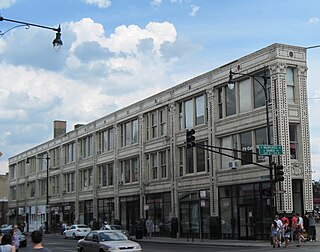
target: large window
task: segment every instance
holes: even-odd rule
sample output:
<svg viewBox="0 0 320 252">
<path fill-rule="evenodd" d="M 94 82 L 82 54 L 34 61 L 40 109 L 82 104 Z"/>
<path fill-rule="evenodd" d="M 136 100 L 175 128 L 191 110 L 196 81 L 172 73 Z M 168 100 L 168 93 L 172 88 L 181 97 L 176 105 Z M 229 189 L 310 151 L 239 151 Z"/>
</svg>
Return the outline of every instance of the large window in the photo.
<svg viewBox="0 0 320 252">
<path fill-rule="evenodd" d="M 139 176 L 139 161 L 138 157 L 133 158 L 120 161 L 120 165 L 121 169 L 120 174 L 120 183 L 128 184 L 138 182 Z"/>
<path fill-rule="evenodd" d="M 236 112 L 236 103 L 235 88 L 232 89 L 232 90 L 228 88 L 225 88 L 226 93 L 225 91 L 226 107 L 226 116 L 234 115 Z"/>
<path fill-rule="evenodd" d="M 289 104 L 294 104 L 295 102 L 295 98 L 294 79 L 294 69 L 290 67 L 289 66 L 286 70 L 286 76 L 287 94 L 287 100 Z"/>
<path fill-rule="evenodd" d="M 55 148 L 51 150 L 50 151 L 50 161 L 51 167 L 49 168 L 57 168 L 59 167 L 60 153 L 60 148 Z"/>
<path fill-rule="evenodd" d="M 129 121 L 120 125 L 121 129 L 121 139 L 120 139 L 122 147 L 138 143 L 138 121 L 136 118 L 135 120 Z"/>
<path fill-rule="evenodd" d="M 70 192 L 74 192 L 75 190 L 75 174 L 73 171 L 72 173 L 64 174 L 64 189 L 67 193 Z"/>
<path fill-rule="evenodd" d="M 200 125 L 206 123 L 207 117 L 207 102 L 206 95 L 202 95 L 198 96 L 180 103 L 179 104 L 179 128 L 181 129 L 188 128 L 192 128 L 198 125 Z"/>
<path fill-rule="evenodd" d="M 290 155 L 291 159 L 298 159 L 298 146 L 297 129 L 297 125 L 293 124 L 289 124 L 289 128 L 290 146 Z"/>
<path fill-rule="evenodd" d="M 80 156 L 83 158 L 91 157 L 93 153 L 93 142 L 92 135 L 88 136 L 87 136 L 81 139 L 80 140 Z"/>
<path fill-rule="evenodd" d="M 113 186 L 113 177 L 114 172 L 113 167 L 113 163 L 109 163 L 107 164 L 103 164 L 98 166 L 98 184 L 102 187 Z"/>
<path fill-rule="evenodd" d="M 159 109 L 148 113 L 144 115 L 145 122 L 145 126 L 146 130 L 145 132 L 147 141 L 148 140 L 153 139 L 158 137 L 165 136 L 167 133 L 167 109 L 168 108 L 164 107 Z"/>
<path fill-rule="evenodd" d="M 53 195 L 59 194 L 60 193 L 59 182 L 59 175 L 55 175 L 55 176 L 50 177 L 51 190 L 50 194 Z"/>
<path fill-rule="evenodd" d="M 151 153 L 146 155 L 147 161 L 147 163 L 150 159 L 150 165 L 149 163 L 150 170 L 149 175 L 150 173 L 150 180 L 156 180 L 166 178 L 168 173 L 169 159 L 170 150 L 164 150 L 162 151 Z"/>
<path fill-rule="evenodd" d="M 239 84 L 239 93 L 240 97 L 239 102 L 240 106 L 239 113 L 251 111 L 252 109 L 252 101 L 251 97 L 252 93 L 251 79 L 245 79 L 247 80 L 240 81 Z"/>
<path fill-rule="evenodd" d="M 69 143 L 63 146 L 64 151 L 64 155 L 65 163 L 66 164 L 70 163 L 75 162 L 76 156 L 76 147 L 75 142 L 70 142 L 72 143 Z"/>
<path fill-rule="evenodd" d="M 92 168 L 88 168 L 86 169 L 80 170 L 80 188 L 83 192 L 84 191 L 92 189 L 93 179 L 93 170 Z"/>
<path fill-rule="evenodd" d="M 187 149 L 184 147 L 179 147 L 178 150 L 178 155 L 179 155 L 177 160 L 179 163 L 178 162 L 179 171 L 179 175 L 182 176 L 190 174 L 194 174 L 206 172 L 209 170 L 209 163 L 208 154 L 206 150 L 199 148 L 195 148 Z M 204 145 L 207 143 L 205 142 L 199 142 L 200 145 Z"/>
<path fill-rule="evenodd" d="M 113 150 L 113 128 L 109 128 L 111 129 L 108 129 L 98 132 L 98 153 L 102 153 L 108 151 Z"/>
<path fill-rule="evenodd" d="M 33 198 L 35 197 L 36 187 L 35 181 L 31 181 L 33 182 L 29 182 L 27 185 L 29 193 L 29 197 Z"/>
</svg>

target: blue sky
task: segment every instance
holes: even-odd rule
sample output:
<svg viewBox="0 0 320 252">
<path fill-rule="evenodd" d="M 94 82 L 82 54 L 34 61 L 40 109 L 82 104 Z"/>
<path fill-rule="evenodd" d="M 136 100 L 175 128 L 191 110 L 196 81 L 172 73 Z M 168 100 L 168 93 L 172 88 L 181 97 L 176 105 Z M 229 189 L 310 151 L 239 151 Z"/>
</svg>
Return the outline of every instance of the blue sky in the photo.
<svg viewBox="0 0 320 252">
<path fill-rule="evenodd" d="M 59 53 L 54 52 L 51 43 L 55 35 L 52 31 L 32 27 L 13 29 L 0 38 L 0 150 L 3 154 L 0 158 L 0 175 L 8 171 L 7 159 L 20 152 L 52 138 L 52 121 L 57 120 L 66 120 L 69 132 L 77 123 L 87 123 L 137 101 L 168 88 L 274 43 L 282 43 L 306 47 L 320 44 L 320 1 L 316 0 L 301 1 L 295 0 L 270 1 L 245 0 L 78 0 L 0 0 L 0 14 L 5 18 L 12 19 L 54 27 L 61 25 L 63 46 Z M 320 106 L 320 48 L 308 50 L 308 84 L 312 164 L 313 176 L 315 180 L 320 180 L 320 118 L 318 110 Z M 0 30 L 4 32 L 11 27 L 12 23 L 2 21 L 0 25 Z"/>
</svg>

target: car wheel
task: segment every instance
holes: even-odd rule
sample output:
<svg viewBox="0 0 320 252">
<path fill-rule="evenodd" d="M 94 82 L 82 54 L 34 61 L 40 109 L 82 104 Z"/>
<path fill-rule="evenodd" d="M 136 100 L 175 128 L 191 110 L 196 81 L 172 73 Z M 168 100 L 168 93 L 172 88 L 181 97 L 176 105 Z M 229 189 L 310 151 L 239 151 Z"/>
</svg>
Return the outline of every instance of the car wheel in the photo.
<svg viewBox="0 0 320 252">
<path fill-rule="evenodd" d="M 73 240 L 74 239 L 76 239 L 77 238 L 74 232 L 72 235 Z"/>
<path fill-rule="evenodd" d="M 84 249 L 82 248 L 80 248 L 80 252 L 84 252 Z"/>
</svg>

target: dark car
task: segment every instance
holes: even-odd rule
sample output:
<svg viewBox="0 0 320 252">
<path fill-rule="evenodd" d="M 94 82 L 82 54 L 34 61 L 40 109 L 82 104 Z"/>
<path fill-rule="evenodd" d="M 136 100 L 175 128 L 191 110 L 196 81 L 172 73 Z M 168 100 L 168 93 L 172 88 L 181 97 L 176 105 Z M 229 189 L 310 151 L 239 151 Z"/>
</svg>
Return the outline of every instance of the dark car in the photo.
<svg viewBox="0 0 320 252">
<path fill-rule="evenodd" d="M 17 228 L 16 233 L 19 238 L 20 246 L 18 247 L 26 247 L 27 245 L 27 240 L 24 233 L 23 233 L 18 229 Z M 0 231 L 2 234 L 10 234 L 10 233 L 12 229 L 13 228 L 8 227 L 10 228 L 1 228 Z"/>
</svg>

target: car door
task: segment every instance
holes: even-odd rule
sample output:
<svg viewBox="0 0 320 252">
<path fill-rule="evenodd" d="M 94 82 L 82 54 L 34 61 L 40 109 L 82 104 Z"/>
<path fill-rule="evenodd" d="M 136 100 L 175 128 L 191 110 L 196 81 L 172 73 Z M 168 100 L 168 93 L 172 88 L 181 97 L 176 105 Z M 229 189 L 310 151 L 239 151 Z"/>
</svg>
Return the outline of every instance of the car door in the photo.
<svg viewBox="0 0 320 252">
<path fill-rule="evenodd" d="M 98 232 L 94 232 L 92 237 L 92 241 L 91 243 L 92 245 L 90 249 L 92 249 L 88 252 L 95 252 L 99 251 L 100 247 L 99 236 Z"/>
<path fill-rule="evenodd" d="M 72 235 L 76 228 L 73 224 L 68 231 L 67 229 L 66 235 L 67 233 L 67 237 L 72 237 Z"/>
</svg>

